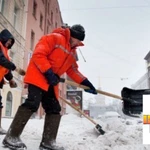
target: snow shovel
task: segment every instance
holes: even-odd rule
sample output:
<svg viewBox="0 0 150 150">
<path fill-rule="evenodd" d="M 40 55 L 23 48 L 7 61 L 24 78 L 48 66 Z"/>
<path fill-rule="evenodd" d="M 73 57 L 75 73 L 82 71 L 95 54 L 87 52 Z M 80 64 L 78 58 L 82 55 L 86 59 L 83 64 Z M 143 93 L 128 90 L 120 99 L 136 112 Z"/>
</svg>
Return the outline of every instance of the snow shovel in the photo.
<svg viewBox="0 0 150 150">
<path fill-rule="evenodd" d="M 61 97 L 59 98 L 70 106 L 81 114 L 94 124 L 97 126 L 95 126 L 96 132 L 97 130 L 99 134 L 100 133 L 102 135 L 106 134 L 105 133 L 105 132 L 100 125 L 96 123 L 93 119 L 86 115 L 83 111 L 76 107 L 65 99 Z"/>
<path fill-rule="evenodd" d="M 135 90 L 124 87 L 121 92 L 121 96 L 120 96 L 110 93 L 100 90 L 97 90 L 98 93 L 103 95 L 118 99 L 122 100 L 123 102 L 123 107 L 122 109 L 123 113 L 132 117 L 139 117 L 139 114 L 141 114 L 143 105 L 142 100 L 143 93 L 144 94 L 150 94 L 150 90 L 148 89 L 139 90 Z M 66 80 L 62 78 L 61 77 L 60 82 L 66 83 L 66 84 L 78 87 L 85 89 L 88 89 L 89 87 L 76 83 L 72 81 Z"/>
<path fill-rule="evenodd" d="M 123 113 L 132 117 L 136 117 L 136 113 L 138 115 L 140 115 L 143 110 L 143 95 L 145 95 L 150 94 L 150 89 L 142 89 L 136 90 L 125 87 L 124 87 L 121 92 L 121 94 L 123 98 L 124 102 L 123 103 L 123 110 L 122 108 Z"/>
</svg>

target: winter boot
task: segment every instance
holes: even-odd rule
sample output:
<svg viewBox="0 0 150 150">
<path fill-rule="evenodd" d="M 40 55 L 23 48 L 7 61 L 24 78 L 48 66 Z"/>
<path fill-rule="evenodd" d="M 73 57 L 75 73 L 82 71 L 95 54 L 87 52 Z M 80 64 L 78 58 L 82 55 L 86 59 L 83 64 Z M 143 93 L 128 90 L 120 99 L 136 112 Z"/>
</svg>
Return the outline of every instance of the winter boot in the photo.
<svg viewBox="0 0 150 150">
<path fill-rule="evenodd" d="M 41 150 L 64 150 L 64 148 L 62 147 L 58 147 L 56 144 L 56 138 L 60 122 L 61 116 L 60 114 L 46 114 L 45 118 L 45 122 L 43 134 L 42 140 L 39 148 Z"/>
<path fill-rule="evenodd" d="M 16 149 L 22 150 L 26 149 L 26 145 L 24 144 L 20 138 L 20 136 L 27 122 L 30 118 L 33 113 L 32 111 L 25 107 L 21 106 L 19 106 L 18 110 L 15 116 L 7 133 L 3 141 L 4 146 L 5 146 L 11 149 L 18 150 Z"/>
<path fill-rule="evenodd" d="M 2 108 L 0 108 L 0 135 L 2 135 L 6 134 L 7 131 L 2 128 L 1 125 L 2 113 Z"/>
</svg>

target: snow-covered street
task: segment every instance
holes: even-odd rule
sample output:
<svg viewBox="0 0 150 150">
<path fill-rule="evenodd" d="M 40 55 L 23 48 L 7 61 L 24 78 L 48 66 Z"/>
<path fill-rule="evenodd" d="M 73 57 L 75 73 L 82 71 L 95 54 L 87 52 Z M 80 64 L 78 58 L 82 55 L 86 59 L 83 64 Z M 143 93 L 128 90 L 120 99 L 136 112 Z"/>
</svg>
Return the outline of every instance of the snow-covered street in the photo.
<svg viewBox="0 0 150 150">
<path fill-rule="evenodd" d="M 94 129 L 95 125 L 85 118 L 82 118 L 72 114 L 67 114 L 69 115 L 64 115 L 62 118 L 57 140 L 57 143 L 65 148 L 65 150 L 84 150 L 82 149 L 91 150 L 149 150 L 150 146 L 142 144 L 142 121 L 141 119 L 123 118 L 125 119 L 119 118 L 111 118 L 103 119 L 102 121 L 98 120 L 94 120 L 99 124 L 102 125 L 103 129 L 107 132 L 105 135 L 98 135 L 96 131 Z M 40 119 L 30 119 L 25 128 L 22 135 L 22 139 L 26 144 L 28 148 L 28 150 L 38 150 L 42 134 L 44 119 L 38 120 Z M 3 118 L 2 123 L 4 128 L 7 129 L 11 123 L 12 119 L 9 119 Z M 2 139 L 3 141 L 4 136 L 0 136 L 0 150 L 7 150 L 7 148 L 4 148 L 2 144 Z"/>
</svg>

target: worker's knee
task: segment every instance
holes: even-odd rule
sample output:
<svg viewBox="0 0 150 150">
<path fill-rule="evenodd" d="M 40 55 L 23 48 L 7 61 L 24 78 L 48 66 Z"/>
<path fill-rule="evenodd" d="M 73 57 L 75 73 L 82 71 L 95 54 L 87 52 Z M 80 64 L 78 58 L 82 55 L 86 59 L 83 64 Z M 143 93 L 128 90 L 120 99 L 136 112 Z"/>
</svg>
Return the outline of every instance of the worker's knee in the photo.
<svg viewBox="0 0 150 150">
<path fill-rule="evenodd" d="M 26 107 L 32 111 L 35 112 L 38 110 L 40 103 L 39 101 L 35 101 L 34 99 L 34 101 L 27 99 L 26 100 L 22 105 L 22 106 Z"/>
<path fill-rule="evenodd" d="M 59 114 L 61 110 L 61 107 L 58 100 L 54 98 L 50 98 L 52 99 L 49 99 L 43 102 L 42 105 L 44 109 L 47 114 Z"/>
</svg>

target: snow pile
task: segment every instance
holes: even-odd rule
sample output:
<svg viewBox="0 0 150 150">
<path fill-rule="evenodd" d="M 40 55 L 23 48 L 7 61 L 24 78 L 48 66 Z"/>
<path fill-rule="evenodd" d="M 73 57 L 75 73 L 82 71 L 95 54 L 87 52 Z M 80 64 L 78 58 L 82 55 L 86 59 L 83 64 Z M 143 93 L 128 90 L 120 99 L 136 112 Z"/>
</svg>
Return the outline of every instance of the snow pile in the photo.
<svg viewBox="0 0 150 150">
<path fill-rule="evenodd" d="M 142 144 L 142 123 L 141 119 L 134 119 L 130 118 L 126 119 L 120 118 L 108 118 L 105 120 L 99 121 L 101 120 L 95 120 L 97 123 L 101 125 L 106 132 L 106 134 L 104 135 L 99 135 L 94 129 L 95 125 L 85 118 L 82 118 L 72 114 L 68 114 L 70 115 L 64 115 L 62 118 L 59 130 L 57 141 L 58 144 L 65 147 L 65 150 L 84 150 L 82 149 L 91 150 L 129 150 L 150 150 L 150 146 Z M 22 135 L 22 139 L 26 144 L 28 148 L 28 150 L 33 150 L 38 149 L 39 144 L 41 139 L 44 121 L 42 118 L 42 120 L 34 119 L 30 119 Z M 3 123 L 3 127 L 8 128 L 12 120 L 13 119 L 3 119 L 2 122 Z M 4 137 L 5 136 L 0 136 L 0 150 L 6 150 L 6 149 L 2 147 L 2 141 Z"/>
</svg>

